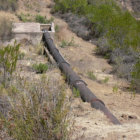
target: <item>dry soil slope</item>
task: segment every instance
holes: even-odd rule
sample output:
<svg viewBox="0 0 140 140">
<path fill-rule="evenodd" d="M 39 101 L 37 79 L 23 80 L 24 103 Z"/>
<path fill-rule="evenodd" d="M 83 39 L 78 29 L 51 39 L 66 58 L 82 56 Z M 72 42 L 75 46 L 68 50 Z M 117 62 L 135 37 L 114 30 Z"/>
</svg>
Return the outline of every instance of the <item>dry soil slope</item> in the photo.
<svg viewBox="0 0 140 140">
<path fill-rule="evenodd" d="M 98 140 L 102 139 L 107 140 L 116 140 L 121 139 L 133 140 L 131 139 L 139 140 L 140 138 L 140 96 L 138 93 L 135 98 L 132 98 L 131 93 L 127 90 L 128 84 L 125 80 L 119 79 L 110 73 L 112 68 L 107 62 L 107 60 L 96 56 L 95 53 L 96 46 L 90 43 L 85 41 L 78 37 L 72 32 L 70 30 L 66 22 L 61 19 L 54 17 L 55 21 L 54 22 L 59 26 L 60 30 L 57 34 L 56 32 L 55 44 L 56 43 L 58 47 L 62 40 L 70 41 L 74 37 L 74 45 L 64 48 L 58 48 L 66 60 L 70 63 L 72 68 L 87 82 L 88 86 L 98 97 L 104 101 L 106 105 L 113 113 L 122 123 L 123 125 L 119 126 L 115 126 L 109 123 L 108 119 L 99 111 L 92 109 L 88 103 L 83 103 L 80 98 L 75 98 L 72 102 L 71 118 L 74 118 L 75 122 L 73 127 L 74 131 L 73 136 L 70 138 L 73 139 L 94 140 L 92 139 Z M 25 6 L 26 0 L 20 0 L 20 6 L 18 12 L 19 13 L 23 12 L 33 14 L 40 14 L 45 16 L 49 18 L 53 16 L 50 12 L 51 8 L 50 4 L 52 4 L 52 0 L 43 0 L 29 1 L 32 7 L 33 8 L 28 8 Z M 89 79 L 86 72 L 93 71 L 95 75 L 97 80 L 94 81 Z M 101 83 L 107 76 L 110 80 L 106 83 Z M 113 87 L 115 86 L 119 87 L 116 93 L 113 93 Z M 60 75 L 59 69 L 56 69 L 54 73 Z M 71 94 L 69 87 L 67 90 L 67 94 Z M 37 3 L 37 6 L 33 3 Z"/>
<path fill-rule="evenodd" d="M 97 139 L 97 140 L 102 139 L 110 140 L 115 139 L 113 140 L 124 139 L 140 139 L 140 111 L 138 111 L 140 106 L 140 97 L 138 94 L 133 100 L 131 97 L 131 93 L 127 91 L 128 83 L 122 79 L 119 79 L 110 73 L 112 68 L 105 59 L 97 57 L 94 52 L 97 47 L 89 43 L 76 36 L 75 34 L 71 32 L 67 24 L 62 20 L 56 17 L 54 22 L 60 26 L 60 32 L 55 35 L 57 35 L 56 44 L 59 46 L 62 40 L 70 41 L 73 37 L 76 45 L 64 48 L 59 48 L 60 51 L 65 58 L 71 65 L 74 70 L 86 81 L 89 87 L 98 97 L 104 101 L 107 106 L 116 116 L 124 124 L 121 126 L 114 126 L 107 121 L 106 117 L 102 113 L 91 108 L 89 104 L 83 103 L 79 100 L 75 99 L 74 103 L 72 105 L 75 118 L 75 134 L 74 132 L 75 137 L 79 136 L 79 139 Z M 93 71 L 96 76 L 97 81 L 93 81 L 87 78 L 87 71 Z M 116 84 L 119 88 L 117 93 L 113 93 L 112 89 Z M 105 84 L 99 82 L 107 77 L 109 77 L 109 81 Z M 50 8 L 46 8 L 46 13 L 50 12 Z M 81 138 L 80 137 L 81 134 Z"/>
</svg>

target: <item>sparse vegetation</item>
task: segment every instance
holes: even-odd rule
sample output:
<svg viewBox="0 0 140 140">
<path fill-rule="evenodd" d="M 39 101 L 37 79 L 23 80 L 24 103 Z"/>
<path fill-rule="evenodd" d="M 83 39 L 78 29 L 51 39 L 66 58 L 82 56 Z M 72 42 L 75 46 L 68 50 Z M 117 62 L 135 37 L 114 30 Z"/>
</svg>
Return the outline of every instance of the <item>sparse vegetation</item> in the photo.
<svg viewBox="0 0 140 140">
<path fill-rule="evenodd" d="M 5 87 L 6 85 L 7 80 L 11 77 L 16 68 L 17 60 L 18 60 L 19 50 L 20 44 L 17 44 L 15 41 L 14 45 L 8 45 L 1 48 L 0 49 L 0 68 L 2 69 L 3 73 L 3 78 L 2 82 Z"/>
<path fill-rule="evenodd" d="M 68 46 L 71 46 L 62 52 L 63 56 L 73 64 L 73 70 L 77 72 L 77 74 L 83 77 L 86 81 L 90 89 L 93 83 L 92 91 L 98 94 L 98 90 L 100 95 L 96 96 L 102 99 L 108 98 L 105 102 L 110 109 L 114 110 L 113 113 L 123 122 L 128 126 L 120 127 L 114 133 L 115 128 L 111 130 L 112 126 L 110 122 L 108 123 L 106 119 L 99 111 L 93 110 L 87 102 L 83 103 L 80 100 L 80 91 L 73 87 L 73 96 L 68 86 L 64 84 L 64 80 L 69 81 L 66 77 L 66 75 L 61 73 L 56 64 L 52 60 L 49 64 L 49 55 L 47 59 L 43 55 L 43 44 L 31 45 L 34 44 L 29 36 L 25 37 L 25 39 L 21 40 L 21 49 L 18 53 L 18 56 L 17 70 L 13 69 L 12 75 L 7 71 L 6 84 L 3 81 L 3 76 L 4 72 L 0 56 L 0 139 L 5 140 L 49 140 L 92 139 L 109 139 L 118 137 L 123 139 L 135 136 L 139 137 L 139 128 L 137 123 L 139 123 L 139 115 L 140 113 L 138 109 L 139 100 L 135 100 L 135 103 L 129 99 L 129 95 L 125 94 L 129 88 L 126 84 L 124 84 L 112 87 L 112 84 L 117 82 L 115 78 L 111 79 L 109 86 L 97 83 L 99 78 L 94 67 L 97 62 L 93 64 L 89 61 L 95 58 L 92 54 L 91 44 L 76 37 L 75 40 L 70 38 L 67 41 L 61 40 L 65 38 L 65 34 L 76 35 L 71 33 L 67 27 L 64 21 L 56 19 L 57 24 L 61 24 L 61 26 L 56 25 L 55 30 L 60 37 L 54 40 L 55 41 L 64 48 Z M 108 60 L 112 59 L 116 61 L 110 62 L 116 65 L 116 69 L 121 67 L 123 61 L 133 61 L 133 59 L 129 59 L 132 55 L 128 53 L 128 57 L 124 59 L 124 54 L 118 57 L 117 62 L 115 54 L 120 54 L 120 46 L 118 52 L 115 52 L 117 45 L 112 49 L 107 36 L 106 38 L 104 31 L 98 34 L 97 25 L 103 24 L 98 21 L 95 23 L 91 21 L 87 25 L 87 18 L 93 15 L 85 12 L 86 4 L 86 0 L 69 0 L 71 3 L 75 2 L 77 4 L 73 6 L 74 15 L 78 13 L 79 20 L 78 25 L 75 17 L 75 22 L 77 25 L 77 29 L 82 31 L 83 36 L 89 35 L 90 36 L 103 37 L 107 44 L 107 50 L 104 54 Z M 15 13 L 10 12 L 0 12 L 8 15 L 6 17 L 15 22 L 26 22 L 31 22 L 47 23 L 54 20 L 52 18 L 49 22 L 47 17 L 43 16 L 43 22 L 40 19 L 36 22 L 36 15 L 50 15 L 49 9 L 53 7 L 54 1 L 48 0 L 19 0 L 20 8 L 16 13 L 19 13 L 18 18 L 15 17 Z M 140 81 L 136 78 L 139 77 L 139 61 L 134 61 L 133 63 L 134 68 L 130 72 L 133 79 L 131 84 L 135 92 L 136 89 L 136 83 L 138 88 Z M 109 75 L 111 67 L 109 67 L 103 59 L 98 58 L 94 60 L 100 62 L 97 67 L 107 75 Z M 0 27 L 0 35 L 2 31 L 7 34 L 2 34 L 1 37 L 7 40 L 11 36 L 12 22 L 9 28 L 2 25 Z M 84 48 L 76 48 L 75 50 L 77 55 L 75 63 L 73 58 L 74 54 L 68 54 L 76 47 L 75 42 L 81 44 Z M 96 107 L 96 100 L 98 104 L 98 100 L 94 99 L 95 100 L 84 100 L 92 103 L 92 107 Z M 99 81 L 106 84 L 109 80 L 108 76 Z M 120 102 L 127 98 L 127 106 L 120 110 L 125 103 Z M 115 93 L 121 93 L 122 90 L 122 96 L 118 96 L 117 94 L 110 94 L 111 89 Z M 95 4 L 95 0 L 88 0 L 88 4 Z M 90 31 L 92 28 L 92 32 L 88 32 L 82 29 L 86 26 Z M 103 53 L 104 41 L 103 43 L 103 47 L 99 49 L 99 53 Z M 71 12 L 71 8 L 65 8 L 64 12 L 66 11 Z M 96 0 L 100 4 L 107 0 Z M 79 22 L 84 22 L 85 26 L 81 27 Z M 92 38 L 85 37 L 88 41 L 92 42 Z M 68 0 L 55 0 L 61 2 L 67 2 Z M 77 52 L 81 50 L 86 52 L 82 52 L 81 56 Z M 131 123 L 136 123 L 131 130 Z M 75 124 L 72 123 L 71 119 L 74 119 Z M 91 79 L 96 81 L 87 80 L 87 77 Z M 99 131 L 105 130 L 104 131 L 103 135 Z M 69 23 L 74 27 L 73 22 Z M 7 25 L 7 21 L 2 23 Z M 36 39 L 37 35 L 33 34 L 33 35 Z M 124 41 L 120 37 L 118 40 Z M 119 75 L 125 76 L 121 74 L 119 69 Z M 70 132 L 74 129 L 74 134 Z M 80 82 L 76 83 L 79 87 Z M 108 133 L 110 134 L 107 136 L 103 136 Z M 2 0 L 5 1 L 13 1 L 11 0 Z M 9 29 L 10 33 L 6 33 Z M 79 32 L 77 36 L 81 36 Z M 3 43 L 7 45 L 7 41 Z M 8 55 L 4 61 L 10 56 Z M 72 96 L 70 100 L 68 96 Z M 88 73 L 83 73 L 87 70 Z M 86 9 L 90 10 L 90 7 Z M 86 18 L 82 18 L 85 16 L 86 14 Z M 94 29 L 97 31 L 94 33 Z M 31 65 L 35 63 L 35 66 Z M 94 129 L 96 133 L 93 133 Z M 21 11 L 24 12 L 20 14 Z M 18 36 L 20 40 L 20 35 Z M 0 46 L 1 51 L 2 46 Z M 91 66 L 94 71 L 92 71 Z M 123 51 L 127 51 L 127 49 Z M 68 105 L 72 103 L 72 105 Z"/>
<path fill-rule="evenodd" d="M 49 89 L 47 86 L 47 81 L 43 79 L 43 81 L 39 80 L 37 81 L 39 82 L 30 82 L 25 79 L 18 77 L 16 83 L 17 81 L 16 85 L 12 85 L 12 89 L 11 87 L 7 92 L 9 100 L 11 106 L 7 113 L 8 117 L 5 117 L 1 112 L 0 117 L 1 118 L 0 122 L 6 129 L 6 130 L 11 137 L 18 140 L 36 140 L 40 139 L 47 140 L 68 140 L 69 138 L 69 130 L 68 132 L 69 118 L 68 120 L 69 107 L 67 103 L 66 105 L 66 100 L 64 88 L 62 86 L 58 91 L 57 89 L 57 94 L 55 93 L 49 93 Z"/>
<path fill-rule="evenodd" d="M 95 81 L 96 79 L 96 77 L 92 71 L 91 71 L 87 72 L 87 74 L 88 78 Z"/>
<path fill-rule="evenodd" d="M 0 10 L 9 11 L 16 11 L 17 7 L 18 9 L 18 3 L 17 5 L 18 0 L 0 0 Z"/>
<path fill-rule="evenodd" d="M 80 98 L 80 91 L 78 89 L 74 88 L 73 89 L 73 93 L 74 97 L 78 98 L 79 96 Z"/>
<path fill-rule="evenodd" d="M 48 66 L 49 65 L 40 63 L 38 64 L 33 64 L 32 68 L 33 66 L 33 68 L 36 72 L 37 73 L 44 73 L 48 70 Z"/>
<path fill-rule="evenodd" d="M 34 20 L 33 19 L 30 14 L 27 14 L 21 13 L 16 16 L 18 17 L 20 21 L 26 22 L 30 22 Z"/>
<path fill-rule="evenodd" d="M 41 43 L 39 43 L 36 47 L 36 53 L 39 55 L 43 55 L 44 49 L 42 41 Z"/>
<path fill-rule="evenodd" d="M 109 77 L 105 77 L 103 81 L 102 79 L 102 83 L 108 83 L 109 79 Z"/>
<path fill-rule="evenodd" d="M 68 46 L 74 46 L 75 45 L 74 42 L 74 38 L 72 38 L 69 42 L 64 40 L 62 40 L 61 45 L 60 43 L 59 47 L 64 48 Z"/>
<path fill-rule="evenodd" d="M 113 93 L 117 93 L 119 88 L 118 87 L 116 84 L 114 87 L 113 85 Z"/>
<path fill-rule="evenodd" d="M 19 60 L 23 60 L 25 56 L 25 53 L 23 52 L 19 52 L 18 58 Z"/>
<path fill-rule="evenodd" d="M 46 24 L 47 22 L 45 17 L 40 15 L 36 15 L 35 19 L 36 21 L 37 22 Z"/>
<path fill-rule="evenodd" d="M 44 24 L 50 23 L 54 21 L 54 19 L 52 18 L 48 19 L 44 16 L 40 15 L 36 15 L 35 20 L 36 22 Z"/>
<path fill-rule="evenodd" d="M 59 32 L 60 30 L 59 26 L 57 25 L 55 25 L 55 32 Z"/>
<path fill-rule="evenodd" d="M 6 40 L 10 40 L 12 37 L 12 22 L 7 18 L 2 16 L 0 20 L 0 40 L 2 41 Z"/>
<path fill-rule="evenodd" d="M 64 48 L 67 46 L 68 46 L 68 42 L 67 42 L 64 40 L 62 40 L 61 45 L 60 43 L 59 47 Z"/>
<path fill-rule="evenodd" d="M 50 17 L 52 18 L 48 19 L 44 16 L 37 14 L 39 15 L 30 15 L 29 13 L 25 14 L 23 13 L 18 14 L 17 16 L 19 19 L 20 20 L 24 22 L 37 22 L 43 24 L 45 24 L 50 23 L 54 21 L 54 18 Z"/>
</svg>

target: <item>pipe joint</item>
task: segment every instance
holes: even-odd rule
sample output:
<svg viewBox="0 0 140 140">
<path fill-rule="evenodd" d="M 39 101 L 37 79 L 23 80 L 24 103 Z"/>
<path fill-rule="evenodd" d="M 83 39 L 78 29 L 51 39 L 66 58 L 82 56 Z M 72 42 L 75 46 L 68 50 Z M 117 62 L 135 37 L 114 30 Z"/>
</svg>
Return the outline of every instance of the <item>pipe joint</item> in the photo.
<svg viewBox="0 0 140 140">
<path fill-rule="evenodd" d="M 69 66 L 71 65 L 67 62 L 65 61 L 61 61 L 63 62 L 58 63 L 59 66 L 63 64 L 67 64 Z"/>
<path fill-rule="evenodd" d="M 92 103 L 96 102 L 100 102 L 101 104 L 105 106 L 104 102 L 101 100 L 97 98 L 93 98 L 90 102 Z"/>
</svg>

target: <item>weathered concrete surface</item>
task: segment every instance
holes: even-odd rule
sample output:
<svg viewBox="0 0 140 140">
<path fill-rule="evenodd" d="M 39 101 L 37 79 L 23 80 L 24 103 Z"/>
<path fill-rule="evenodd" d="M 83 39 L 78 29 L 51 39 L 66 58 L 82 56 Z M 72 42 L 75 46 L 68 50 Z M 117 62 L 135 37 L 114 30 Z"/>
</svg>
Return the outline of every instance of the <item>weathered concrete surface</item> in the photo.
<svg viewBox="0 0 140 140">
<path fill-rule="evenodd" d="M 13 28 L 12 30 L 14 35 L 14 39 L 18 40 L 16 41 L 22 41 L 20 40 L 26 39 L 31 42 L 31 44 L 35 45 L 40 43 L 40 42 L 42 38 L 43 31 L 41 30 L 46 29 L 50 32 L 50 33 L 53 38 L 54 34 L 54 26 L 53 22 L 52 24 L 43 24 L 35 23 L 31 22 L 33 23 L 13 23 Z"/>
<path fill-rule="evenodd" d="M 28 33 L 34 33 L 38 32 L 36 33 L 40 32 L 40 24 L 38 23 L 14 23 L 13 26 L 13 32 L 16 33 L 25 33 L 23 32 Z"/>
</svg>

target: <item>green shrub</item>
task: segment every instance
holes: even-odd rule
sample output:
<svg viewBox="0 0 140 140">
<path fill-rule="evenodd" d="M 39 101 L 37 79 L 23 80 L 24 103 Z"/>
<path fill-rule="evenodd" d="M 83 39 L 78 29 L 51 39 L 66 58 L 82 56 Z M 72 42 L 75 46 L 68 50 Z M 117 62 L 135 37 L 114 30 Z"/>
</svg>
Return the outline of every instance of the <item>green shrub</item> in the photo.
<svg viewBox="0 0 140 140">
<path fill-rule="evenodd" d="M 54 11 L 58 11 L 56 12 L 61 11 L 64 13 L 70 11 L 74 12 L 75 13 L 84 14 L 85 12 L 85 8 L 87 5 L 87 0 L 73 0 L 75 1 L 67 0 L 61 0 L 63 1 L 59 0 L 55 0 L 56 4 L 54 8 Z"/>
<path fill-rule="evenodd" d="M 96 80 L 96 77 L 92 71 L 89 71 L 87 74 L 88 78 L 92 80 Z"/>
<path fill-rule="evenodd" d="M 119 88 L 117 87 L 119 86 L 115 85 L 113 87 L 113 93 L 117 93 Z"/>
<path fill-rule="evenodd" d="M 46 20 L 46 18 L 45 17 L 40 15 L 36 15 L 35 19 L 36 21 L 37 22 L 45 24 L 47 23 Z"/>
<path fill-rule="evenodd" d="M 39 63 L 41 64 L 35 64 L 34 63 L 33 68 L 36 72 L 37 73 L 45 73 L 48 69 L 48 65 L 46 64 Z"/>
<path fill-rule="evenodd" d="M 108 83 L 109 79 L 109 77 L 105 77 L 103 81 L 102 79 L 102 83 Z"/>
<path fill-rule="evenodd" d="M 57 24 L 55 27 L 55 32 L 59 32 L 60 30 L 59 26 Z"/>
<path fill-rule="evenodd" d="M 15 71 L 18 58 L 19 52 L 19 50 L 20 44 L 16 44 L 16 43 L 15 41 L 14 45 L 8 45 L 5 47 L 0 48 L 0 64 L 3 70 L 3 84 L 6 85 L 6 80 L 7 82 L 8 75 L 12 76 L 12 73 Z"/>
<path fill-rule="evenodd" d="M 50 23 L 54 21 L 54 18 L 51 17 L 50 19 L 46 19 L 46 17 L 45 16 L 37 15 L 34 17 L 33 18 L 30 14 L 26 14 L 20 13 L 22 14 L 17 15 L 20 20 L 24 22 L 33 22 L 33 21 L 44 24 Z"/>
<path fill-rule="evenodd" d="M 20 13 L 22 14 L 17 15 L 20 21 L 26 22 L 30 22 L 33 21 L 33 20 L 30 14 L 26 14 Z"/>
<path fill-rule="evenodd" d="M 74 88 L 73 89 L 74 98 L 75 97 L 77 98 L 80 97 L 80 91 L 78 89 Z"/>
<path fill-rule="evenodd" d="M 59 47 L 64 48 L 68 46 L 74 46 L 75 45 L 74 42 L 74 38 L 72 38 L 69 42 L 64 40 L 63 39 Z"/>
<path fill-rule="evenodd" d="M 0 40 L 2 41 L 6 40 L 10 40 L 12 37 L 12 23 L 8 18 L 4 17 L 3 16 L 0 20 Z"/>
<path fill-rule="evenodd" d="M 0 10 L 9 11 L 16 11 L 17 7 L 18 9 L 18 3 L 17 5 L 18 1 L 19 0 L 0 0 Z"/>
<path fill-rule="evenodd" d="M 62 40 L 61 45 L 60 43 L 59 47 L 64 48 L 69 44 L 64 40 Z"/>
<path fill-rule="evenodd" d="M 35 20 L 36 22 L 44 24 L 50 23 L 54 21 L 55 20 L 51 17 L 50 19 L 46 19 L 46 17 L 40 15 L 36 15 Z"/>
</svg>

